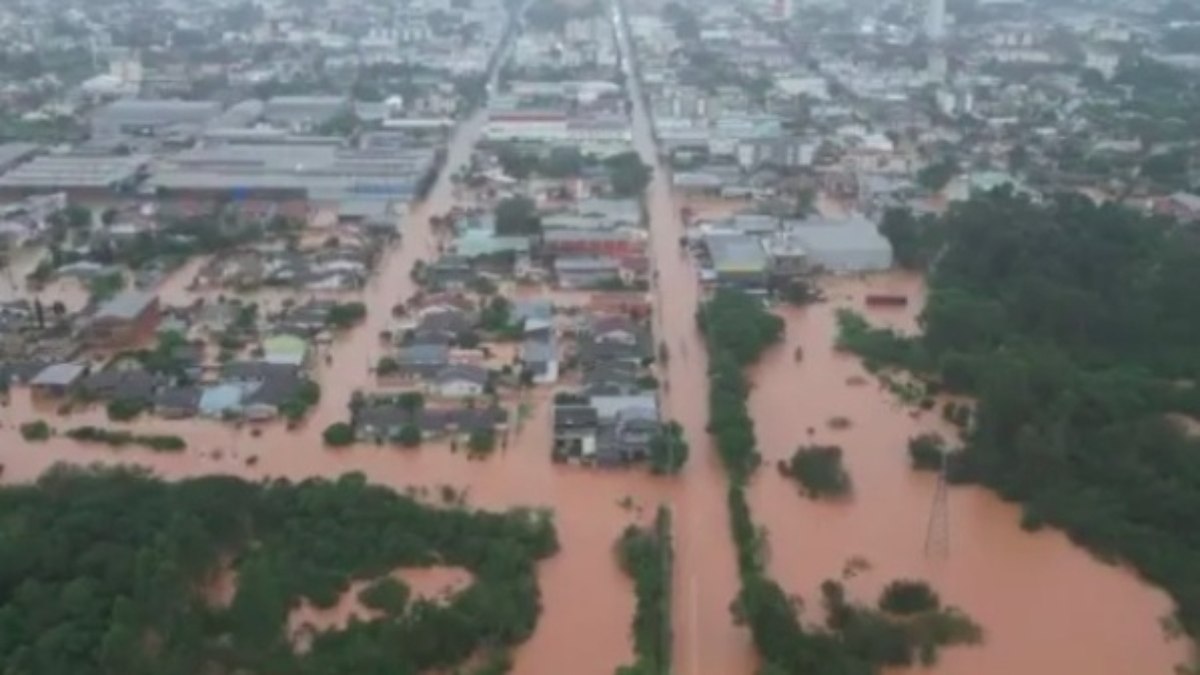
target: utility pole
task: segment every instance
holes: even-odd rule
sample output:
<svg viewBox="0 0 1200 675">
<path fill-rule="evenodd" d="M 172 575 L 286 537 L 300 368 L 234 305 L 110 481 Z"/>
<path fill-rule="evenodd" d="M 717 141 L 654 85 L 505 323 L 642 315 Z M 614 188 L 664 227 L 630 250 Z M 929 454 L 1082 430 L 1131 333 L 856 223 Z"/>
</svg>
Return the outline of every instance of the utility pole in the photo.
<svg viewBox="0 0 1200 675">
<path fill-rule="evenodd" d="M 944 559 L 949 557 L 949 549 L 948 496 L 946 474 L 946 457 L 943 456 L 934 495 L 927 527 L 924 549 L 926 557 L 939 557 Z"/>
</svg>

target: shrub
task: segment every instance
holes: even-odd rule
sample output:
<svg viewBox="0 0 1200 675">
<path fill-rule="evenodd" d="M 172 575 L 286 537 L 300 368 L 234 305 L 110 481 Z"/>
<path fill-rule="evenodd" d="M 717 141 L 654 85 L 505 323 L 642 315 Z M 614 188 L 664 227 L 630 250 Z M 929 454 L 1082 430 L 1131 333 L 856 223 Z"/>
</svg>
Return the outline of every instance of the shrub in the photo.
<svg viewBox="0 0 1200 675">
<path fill-rule="evenodd" d="M 365 588 L 358 595 L 358 599 L 366 607 L 380 611 L 390 616 L 399 616 L 403 613 L 410 597 L 410 588 L 403 582 L 391 577 L 385 577 L 376 581 Z"/>
<path fill-rule="evenodd" d="M 845 496 L 851 492 L 851 478 L 842 465 L 842 449 L 838 446 L 825 446 L 813 445 L 799 447 L 789 462 L 780 464 L 781 473 L 797 481 L 806 495 L 814 499 Z"/>
<path fill-rule="evenodd" d="M 496 448 L 496 437 L 495 430 L 491 428 L 481 428 L 471 432 L 468 442 L 468 448 L 472 454 L 481 455 L 490 454 Z"/>
<path fill-rule="evenodd" d="M 343 447 L 351 445 L 355 442 L 355 432 L 353 428 L 349 423 L 339 422 L 328 426 L 323 433 L 323 439 L 326 445 L 333 447 Z"/>
<path fill-rule="evenodd" d="M 51 435 L 52 431 L 50 427 L 45 421 L 39 420 L 20 425 L 20 432 L 24 440 L 31 442 L 41 442 L 49 439 Z"/>
<path fill-rule="evenodd" d="M 141 414 L 146 408 L 146 402 L 140 399 L 118 399 L 110 402 L 107 406 L 107 415 L 110 420 L 117 421 L 127 421 L 135 418 Z"/>
<path fill-rule="evenodd" d="M 946 452 L 943 439 L 938 434 L 923 434 L 910 439 L 908 448 L 912 469 L 923 471 L 937 471 L 941 470 L 945 457 Z"/>
<path fill-rule="evenodd" d="M 398 435 L 397 440 L 402 446 L 411 448 L 419 446 L 423 439 L 423 435 L 419 427 L 415 424 L 410 423 L 402 427 Z"/>
<path fill-rule="evenodd" d="M 937 593 L 925 582 L 910 580 L 896 580 L 889 583 L 881 595 L 879 602 L 879 608 L 883 611 L 898 615 L 910 615 L 940 610 L 941 603 Z"/>
</svg>

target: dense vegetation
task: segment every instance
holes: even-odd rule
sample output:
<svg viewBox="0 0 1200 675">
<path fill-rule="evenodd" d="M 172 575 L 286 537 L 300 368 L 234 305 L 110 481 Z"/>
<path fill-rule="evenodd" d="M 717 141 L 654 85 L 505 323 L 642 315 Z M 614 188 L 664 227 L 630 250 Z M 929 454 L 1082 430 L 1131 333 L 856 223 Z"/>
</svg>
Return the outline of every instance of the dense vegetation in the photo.
<svg viewBox="0 0 1200 675">
<path fill-rule="evenodd" d="M 1028 527 L 1051 522 L 1102 556 L 1124 558 L 1174 595 L 1183 627 L 1193 636 L 1200 635 L 1200 462 L 1200 441 L 1186 437 L 1166 416 L 1200 414 L 1200 301 L 1195 291 L 1200 280 L 1200 235 L 1195 228 L 1066 195 L 1039 206 L 1006 192 L 994 192 L 951 210 L 938 225 L 943 235 L 937 264 L 929 272 L 930 292 L 919 338 L 905 339 L 886 331 L 845 324 L 841 344 L 878 365 L 903 366 L 949 389 L 971 394 L 979 400 L 967 431 L 964 452 L 949 455 L 951 479 L 980 482 L 1023 504 Z"/>
<path fill-rule="evenodd" d="M 938 434 L 922 434 L 910 439 L 908 446 L 908 451 L 912 468 L 921 471 L 941 471 L 946 455 L 945 441 Z"/>
<path fill-rule="evenodd" d="M 345 303 L 337 303 L 330 308 L 327 319 L 327 323 L 331 328 L 344 330 L 353 327 L 365 319 L 367 311 L 365 304 L 361 302 L 349 302 Z"/>
<path fill-rule="evenodd" d="M 635 198 L 641 196 L 652 179 L 652 169 L 641 161 L 640 156 L 635 152 L 630 151 L 607 158 L 605 162 L 610 184 L 613 192 L 616 196 L 626 198 Z"/>
<path fill-rule="evenodd" d="M 10 673 L 189 675 L 208 672 L 413 674 L 455 666 L 471 656 L 500 652 L 530 635 L 540 611 L 534 563 L 557 550 L 555 531 L 546 516 L 521 511 L 499 514 L 429 508 L 381 487 L 369 486 L 359 474 L 295 484 L 279 481 L 257 485 L 223 475 L 167 484 L 128 470 L 85 470 L 57 467 L 32 486 L 0 488 L 0 626 L 0 661 Z M 415 599 L 400 613 L 315 635 L 308 653 L 294 652 L 286 631 L 287 614 L 305 599 L 320 607 L 331 607 L 354 579 L 376 579 L 401 566 L 455 565 L 471 569 L 476 582 L 445 604 Z M 214 604 L 206 589 L 226 569 L 237 573 L 237 592 L 227 607 Z M 379 599 L 394 608 L 395 594 L 386 591 Z"/>
<path fill-rule="evenodd" d="M 660 506 L 653 527 L 629 526 L 617 543 L 617 553 L 622 569 L 634 580 L 637 603 L 633 625 L 634 647 L 637 661 L 633 666 L 618 668 L 617 675 L 668 675 L 671 671 L 672 630 L 671 625 L 671 594 L 673 559 L 670 510 Z"/>
<path fill-rule="evenodd" d="M 356 439 L 355 430 L 351 424 L 343 422 L 338 422 L 332 424 L 323 431 L 323 440 L 326 445 L 333 447 L 345 447 L 353 444 Z"/>
<path fill-rule="evenodd" d="M 824 673 L 840 675 L 871 675 L 885 666 L 912 664 L 915 654 L 931 663 L 939 646 L 979 640 L 980 630 L 960 613 L 935 611 L 901 620 L 846 602 L 841 586 L 831 581 L 823 585 L 827 626 L 810 628 L 801 624 L 792 600 L 766 572 L 763 534 L 753 521 L 745 491 L 746 483 L 758 460 L 754 427 L 746 406 L 747 386 L 740 368 L 755 361 L 764 350 L 781 338 L 783 322 L 766 311 L 758 300 L 739 292 L 720 291 L 702 308 L 699 318 L 707 339 L 710 355 L 710 430 L 729 473 L 728 509 L 738 561 L 740 590 L 732 608 L 738 621 L 748 626 L 764 664 L 761 675 Z"/>
<path fill-rule="evenodd" d="M 53 432 L 52 428 L 45 421 L 39 420 L 34 421 L 21 424 L 19 428 L 21 434 L 24 440 L 28 442 L 41 442 L 49 439 Z"/>
<path fill-rule="evenodd" d="M 186 449 L 187 445 L 184 439 L 175 435 L 143 435 L 121 430 L 110 430 L 92 426 L 80 426 L 67 431 L 65 435 L 72 439 L 83 443 L 104 444 L 117 448 L 121 448 L 129 445 L 138 445 L 156 452 L 180 452 Z"/>
<path fill-rule="evenodd" d="M 784 327 L 781 319 L 765 311 L 759 302 L 742 293 L 728 290 L 720 290 L 699 310 L 698 325 L 706 335 L 710 349 L 709 378 L 710 417 L 707 431 L 713 435 L 726 469 L 737 483 L 743 482 L 761 461 L 755 445 L 753 426 L 746 405 L 748 390 L 741 369 L 758 358 L 762 351 L 780 339 Z"/>
<path fill-rule="evenodd" d="M 940 599 L 934 590 L 923 582 L 907 580 L 897 580 L 890 583 L 884 590 L 879 601 L 880 610 L 898 615 L 909 615 L 938 610 L 941 606 Z"/>
<path fill-rule="evenodd" d="M 779 469 L 782 474 L 793 479 L 799 484 L 802 493 L 813 499 L 835 498 L 849 495 L 852 489 L 851 477 L 842 465 L 842 448 L 838 446 L 811 445 L 799 447 L 788 462 L 779 461 Z"/>
<path fill-rule="evenodd" d="M 683 430 L 678 422 L 672 421 L 664 425 L 652 439 L 649 445 L 649 463 L 652 472 L 656 474 L 677 474 L 686 463 L 689 456 L 689 446 L 683 435 Z"/>
<path fill-rule="evenodd" d="M 358 599 L 364 606 L 384 613 L 391 617 L 398 617 L 402 616 L 410 598 L 411 592 L 407 584 L 402 581 L 389 576 L 386 576 L 365 587 L 358 595 Z"/>
</svg>

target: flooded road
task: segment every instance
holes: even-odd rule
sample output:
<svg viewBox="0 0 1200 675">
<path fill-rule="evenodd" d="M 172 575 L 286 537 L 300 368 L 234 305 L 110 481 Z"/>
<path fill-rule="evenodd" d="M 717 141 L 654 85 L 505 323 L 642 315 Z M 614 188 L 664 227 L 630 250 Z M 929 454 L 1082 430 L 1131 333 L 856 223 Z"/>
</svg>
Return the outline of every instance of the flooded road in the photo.
<svg viewBox="0 0 1200 675">
<path fill-rule="evenodd" d="M 618 20 L 618 43 L 626 68 L 626 78 L 633 103 L 633 137 L 636 150 L 655 171 L 646 196 L 650 219 L 652 258 L 657 276 L 654 293 L 656 339 L 667 344 L 670 354 L 664 410 L 683 427 L 690 449 L 690 458 L 669 501 L 675 510 L 675 537 L 676 559 L 673 602 L 675 672 L 681 675 L 752 673 L 758 663 L 748 630 L 734 626 L 729 608 L 738 591 L 736 556 L 730 535 L 726 505 L 727 479 L 707 431 L 707 363 L 703 339 L 696 328 L 695 313 L 702 298 L 696 271 L 679 242 L 684 233 L 679 206 L 672 192 L 670 169 L 659 160 L 651 122 L 638 81 L 631 69 L 631 40 Z"/>
<path fill-rule="evenodd" d="M 915 419 L 853 357 L 833 351 L 837 307 L 849 307 L 864 314 L 871 322 L 911 332 L 925 295 L 919 277 L 889 274 L 867 278 L 827 280 L 823 288 L 830 302 L 781 312 L 788 322 L 785 343 L 772 349 L 750 373 L 753 389 L 750 404 L 765 463 L 751 485 L 750 498 L 755 520 L 769 531 L 770 573 L 789 592 L 816 599 L 821 581 L 840 576 L 848 560 L 860 556 L 870 567 L 847 584 L 850 592 L 871 603 L 885 583 L 899 577 L 927 579 L 948 603 L 962 608 L 985 628 L 985 642 L 981 646 L 947 649 L 933 672 L 943 675 L 1009 675 L 1013 673 L 1115 675 L 1167 673 L 1189 656 L 1187 641 L 1167 642 L 1158 620 L 1173 611 L 1169 598 L 1123 569 L 1102 564 L 1054 530 L 1030 534 L 1019 527 L 1020 511 L 981 487 L 950 487 L 947 500 L 948 556 L 926 556 L 925 542 L 937 477 L 909 470 L 906 440 L 920 432 L 935 431 L 952 436 L 937 410 Z M 804 443 L 840 444 L 855 493 L 848 502 L 818 503 L 800 497 L 794 484 L 778 475 L 773 465 Z M 865 310 L 864 296 L 869 292 L 905 293 L 910 299 L 910 308 Z M 831 430 L 827 422 L 838 415 L 851 420 L 849 429 Z M 802 363 L 793 358 L 796 347 L 804 347 Z"/>
</svg>

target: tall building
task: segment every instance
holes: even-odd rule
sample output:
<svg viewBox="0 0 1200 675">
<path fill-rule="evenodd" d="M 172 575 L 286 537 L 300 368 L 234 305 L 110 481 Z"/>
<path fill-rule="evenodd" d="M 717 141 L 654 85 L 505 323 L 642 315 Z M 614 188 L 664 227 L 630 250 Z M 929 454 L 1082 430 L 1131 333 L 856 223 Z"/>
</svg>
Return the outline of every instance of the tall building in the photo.
<svg viewBox="0 0 1200 675">
<path fill-rule="evenodd" d="M 940 42 L 945 36 L 946 8 L 946 0 L 926 0 L 925 35 L 932 42 Z"/>
</svg>

